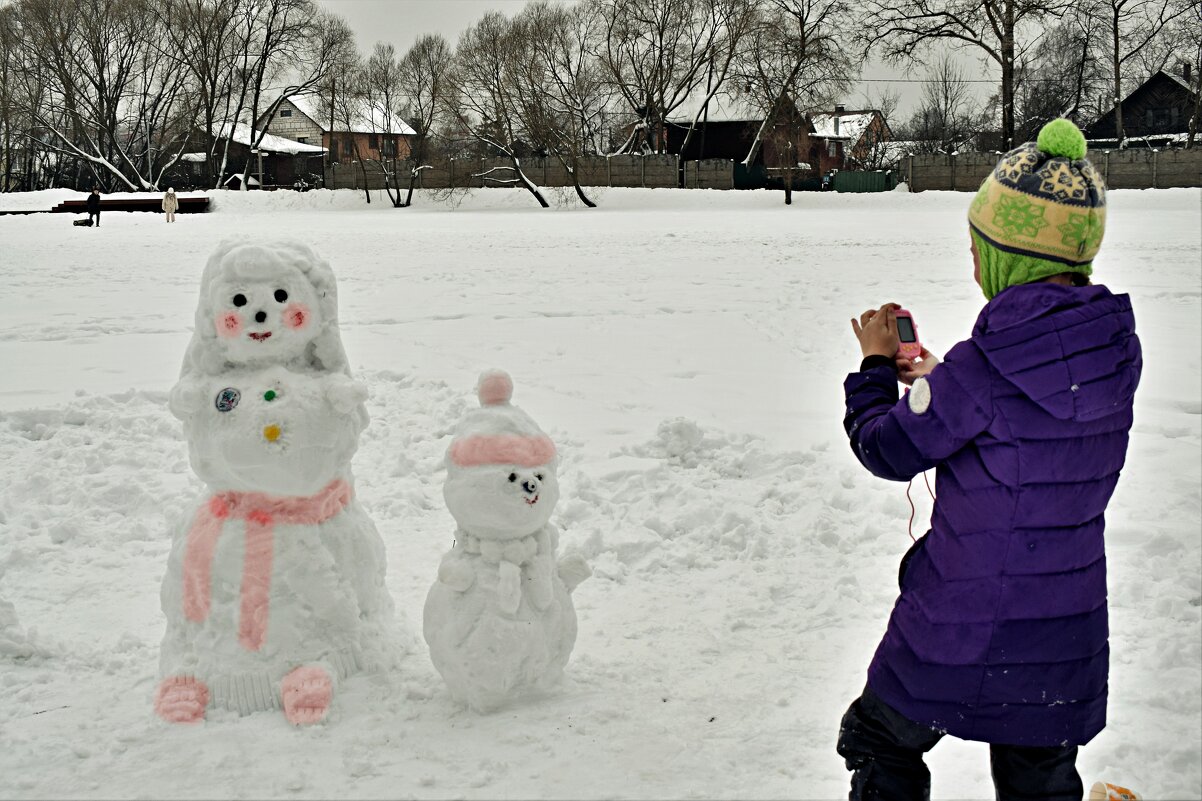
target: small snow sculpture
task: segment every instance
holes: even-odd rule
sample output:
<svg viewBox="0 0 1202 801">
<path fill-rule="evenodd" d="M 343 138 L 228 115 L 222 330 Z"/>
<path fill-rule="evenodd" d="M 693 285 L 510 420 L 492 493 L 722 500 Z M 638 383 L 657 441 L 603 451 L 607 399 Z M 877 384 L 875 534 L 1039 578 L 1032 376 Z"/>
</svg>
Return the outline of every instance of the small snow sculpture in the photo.
<svg viewBox="0 0 1202 801">
<path fill-rule="evenodd" d="M 556 447 L 527 414 L 510 404 L 514 385 L 504 371 L 488 371 L 479 378 L 478 394 L 482 407 L 467 415 L 448 450 L 444 498 L 458 525 L 454 547 L 442 558 L 437 579 L 428 594 L 424 611 L 424 633 L 433 662 L 457 700 L 480 712 L 492 711 L 529 692 L 544 690 L 559 681 L 575 642 L 578 625 L 570 594 L 592 571 L 578 554 L 557 561 L 558 531 L 548 522 L 559 497 Z"/>
<path fill-rule="evenodd" d="M 245 713 L 281 707 L 292 724 L 315 723 L 327 715 L 337 682 L 360 670 L 384 668 L 400 654 L 393 632 L 393 603 L 384 585 L 385 549 L 375 526 L 355 498 L 350 464 L 367 421 L 365 387 L 351 378 L 338 334 L 334 277 L 328 266 L 302 244 L 221 245 L 210 260 L 203 276 L 196 330 L 170 401 L 172 413 L 184 423 L 192 468 L 209 488 L 193 516 L 177 528 L 161 595 L 167 626 L 160 654 L 161 681 L 154 704 L 159 715 L 172 722 L 196 722 L 210 705 Z"/>
</svg>

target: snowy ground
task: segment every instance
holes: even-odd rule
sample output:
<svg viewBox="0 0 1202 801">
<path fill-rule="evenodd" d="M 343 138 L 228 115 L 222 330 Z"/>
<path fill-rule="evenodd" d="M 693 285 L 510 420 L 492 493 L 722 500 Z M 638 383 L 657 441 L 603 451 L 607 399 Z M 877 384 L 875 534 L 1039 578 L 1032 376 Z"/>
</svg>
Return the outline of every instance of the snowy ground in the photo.
<svg viewBox="0 0 1202 801">
<path fill-rule="evenodd" d="M 967 335 L 983 300 L 971 278 L 963 194 L 800 195 L 790 209 L 773 193 L 603 189 L 599 209 L 537 209 L 522 193 L 491 190 L 450 209 L 424 198 L 410 211 L 363 205 L 361 193 L 216 194 L 215 211 L 165 224 L 160 215 L 105 213 L 101 229 L 72 228 L 66 214 L 0 218 L 0 797 L 845 798 L 848 778 L 833 747 L 841 713 L 858 691 L 895 595 L 896 563 L 908 544 L 905 487 L 875 480 L 854 461 L 841 430 L 841 378 L 860 361 L 847 319 L 865 308 L 896 300 L 914 311 L 923 339 L 938 353 Z M 357 374 L 370 385 L 372 422 L 355 462 L 359 493 L 389 546 L 389 585 L 415 643 L 400 675 L 347 683 L 327 724 L 297 731 L 276 713 L 239 718 L 214 713 L 202 727 L 167 727 L 150 711 L 163 623 L 158 597 L 173 521 L 199 493 L 179 427 L 165 407 L 189 335 L 201 266 L 214 242 L 224 237 L 300 237 L 327 254 L 339 274 L 344 340 Z M 1097 279 L 1133 296 L 1146 362 L 1127 469 L 1108 513 L 1112 640 L 1110 725 L 1080 756 L 1082 774 L 1140 788 L 1148 799 L 1202 798 L 1202 364 L 1202 212 L 1198 190 L 1114 191 Z M 583 551 L 597 573 L 576 592 L 581 634 L 562 693 L 485 718 L 454 708 L 417 637 L 423 599 L 454 529 L 441 497 L 443 450 L 483 367 L 510 370 L 519 402 L 561 444 L 563 496 L 556 515 L 567 548 Z M 946 740 L 931 755 L 934 798 L 992 798 L 985 746 Z M 65 193 L 0 197 L 0 208 L 48 208 Z M 916 534 L 924 530 L 931 502 L 918 481 Z"/>
</svg>

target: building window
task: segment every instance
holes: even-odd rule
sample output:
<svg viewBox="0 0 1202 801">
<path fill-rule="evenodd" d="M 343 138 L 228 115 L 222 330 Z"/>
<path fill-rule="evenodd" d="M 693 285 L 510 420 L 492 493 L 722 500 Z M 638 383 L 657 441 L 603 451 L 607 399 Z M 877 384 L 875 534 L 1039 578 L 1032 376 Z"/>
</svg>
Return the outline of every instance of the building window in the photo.
<svg viewBox="0 0 1202 801">
<path fill-rule="evenodd" d="M 387 158 L 395 158 L 397 153 L 396 141 L 392 136 L 387 136 L 383 138 L 382 143 L 381 154 Z"/>
<path fill-rule="evenodd" d="M 329 156 L 331 161 L 338 161 L 339 156 L 338 149 L 338 140 L 331 136 L 329 151 Z"/>
<path fill-rule="evenodd" d="M 296 141 L 300 143 L 307 143 L 308 140 L 307 137 L 297 137 Z"/>
<path fill-rule="evenodd" d="M 837 157 L 837 146 L 836 142 L 831 141 L 827 143 L 828 157 Z"/>
<path fill-rule="evenodd" d="M 378 138 L 376 133 L 370 133 L 368 139 L 369 148 L 373 150 L 378 150 Z"/>
<path fill-rule="evenodd" d="M 278 115 L 282 118 L 287 118 L 292 116 L 292 109 L 281 109 Z"/>
</svg>

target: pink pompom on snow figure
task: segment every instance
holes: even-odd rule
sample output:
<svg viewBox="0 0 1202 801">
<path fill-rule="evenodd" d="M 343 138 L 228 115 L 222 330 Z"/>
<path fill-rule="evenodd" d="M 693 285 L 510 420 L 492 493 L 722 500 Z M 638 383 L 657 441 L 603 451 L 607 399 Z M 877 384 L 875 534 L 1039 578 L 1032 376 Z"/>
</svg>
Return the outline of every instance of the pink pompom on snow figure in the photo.
<svg viewBox="0 0 1202 801">
<path fill-rule="evenodd" d="M 547 689 L 559 681 L 575 642 L 578 623 L 570 592 L 592 572 L 578 554 L 557 560 L 558 532 L 549 521 L 559 497 L 557 476 L 558 456 L 553 442 L 524 411 L 512 405 L 513 384 L 508 374 L 495 370 L 483 373 L 476 390 L 482 406 L 466 416 L 448 449 L 444 498 L 458 526 L 454 546 L 442 559 L 437 580 L 429 591 L 424 610 L 424 635 L 434 664 L 456 700 L 479 712 L 493 711 L 526 694 Z"/>
<path fill-rule="evenodd" d="M 207 488 L 191 516 L 177 527 L 160 597 L 167 624 L 160 652 L 161 681 L 155 699 L 156 713 L 170 722 L 198 722 L 212 706 L 243 713 L 281 708 L 293 724 L 317 723 L 328 714 L 338 682 L 360 671 L 385 669 L 397 663 L 402 649 L 394 631 L 394 605 L 385 587 L 385 547 L 374 525 L 356 498 L 350 464 L 367 421 L 366 388 L 351 377 L 337 330 L 336 288 L 330 267 L 303 244 L 246 245 L 225 243 L 211 257 L 203 275 L 196 329 L 169 405 L 184 425 L 191 465 Z"/>
</svg>

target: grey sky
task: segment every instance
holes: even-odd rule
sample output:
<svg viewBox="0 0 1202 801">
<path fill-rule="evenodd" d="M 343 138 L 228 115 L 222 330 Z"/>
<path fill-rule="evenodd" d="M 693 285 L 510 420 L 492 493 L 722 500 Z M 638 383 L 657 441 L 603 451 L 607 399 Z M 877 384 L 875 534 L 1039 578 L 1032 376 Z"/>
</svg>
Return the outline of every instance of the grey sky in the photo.
<svg viewBox="0 0 1202 801">
<path fill-rule="evenodd" d="M 369 53 L 377 41 L 393 43 L 399 53 L 404 53 L 420 35 L 439 32 L 454 46 L 461 32 L 472 25 L 490 10 L 498 10 L 507 15 L 515 14 L 526 4 L 526 0 L 316 0 L 319 4 L 342 16 L 354 31 L 361 52 Z M 920 80 L 923 72 L 908 76 L 899 71 L 873 61 L 864 67 L 862 77 L 890 82 L 866 82 L 855 85 L 845 102 L 849 108 L 862 106 L 866 93 L 876 98 L 886 89 L 900 94 L 898 121 L 906 119 L 917 105 L 921 94 L 921 86 L 917 83 L 893 82 L 908 79 Z M 967 79 L 987 79 L 993 77 L 973 55 L 964 54 L 961 59 Z M 994 87 L 988 84 L 974 84 L 982 101 Z M 560 2 L 571 2 L 575 0 L 556 0 Z"/>
</svg>

